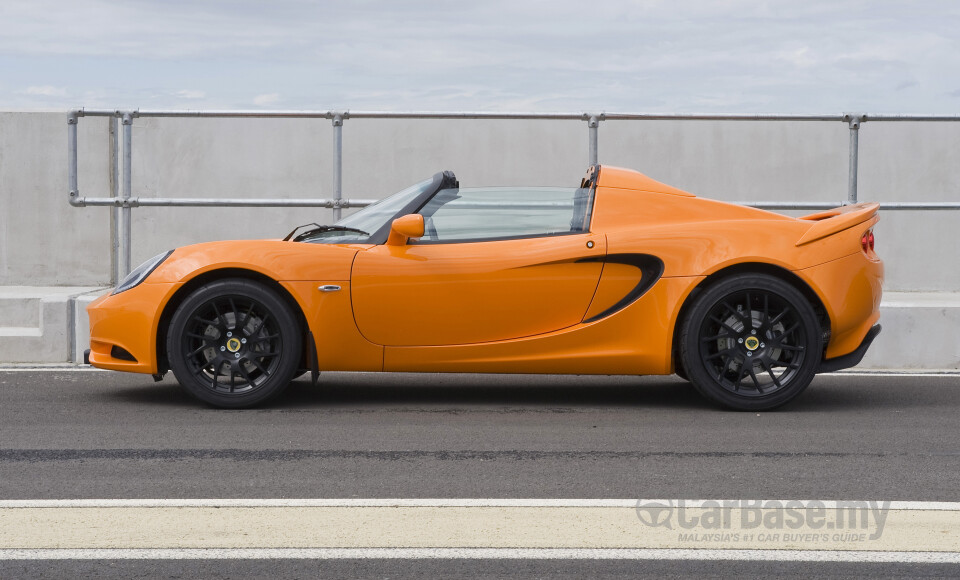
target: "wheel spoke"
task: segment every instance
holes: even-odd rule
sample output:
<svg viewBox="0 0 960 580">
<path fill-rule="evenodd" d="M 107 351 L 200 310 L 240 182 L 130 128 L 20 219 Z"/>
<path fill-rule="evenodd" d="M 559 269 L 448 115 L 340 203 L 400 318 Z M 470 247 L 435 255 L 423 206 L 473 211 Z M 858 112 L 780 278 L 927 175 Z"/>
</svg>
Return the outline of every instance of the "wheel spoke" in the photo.
<svg viewBox="0 0 960 580">
<path fill-rule="evenodd" d="M 254 382 L 245 368 L 242 360 L 238 367 L 238 371 L 244 378 L 247 381 L 248 385 L 253 386 Z"/>
<path fill-rule="evenodd" d="M 746 373 L 747 362 L 743 361 L 739 370 L 737 378 L 735 384 L 734 382 L 735 391 L 739 391 L 741 382 Z"/>
<path fill-rule="evenodd" d="M 234 315 L 234 323 L 233 329 L 236 330 L 238 329 L 239 316 L 239 312 L 236 306 L 235 302 L 232 297 L 228 297 L 228 303 L 229 301 L 230 308 Z"/>
<path fill-rule="evenodd" d="M 763 312 L 763 324 L 767 324 L 769 320 L 769 295 L 765 293 L 763 296 L 764 301 Z"/>
<path fill-rule="evenodd" d="M 251 338 L 251 344 L 260 344 L 280 337 L 280 332 L 275 334 L 266 334 L 258 336 Z"/>
<path fill-rule="evenodd" d="M 790 327 L 782 333 L 775 338 L 783 340 L 782 339 L 796 331 L 800 326 L 800 322 L 796 322 Z"/>
<path fill-rule="evenodd" d="M 237 327 L 240 331 L 243 331 L 249 322 L 251 318 L 254 308 L 254 304 L 255 303 L 251 302 L 244 318 L 242 324 L 238 324 Z"/>
<path fill-rule="evenodd" d="M 751 329 L 753 328 L 752 305 L 749 291 L 747 292 L 745 294 L 745 300 L 746 306 L 745 311 L 744 322 L 745 326 Z"/>
<path fill-rule="evenodd" d="M 735 353 L 735 349 L 728 348 L 720 351 L 711 355 L 706 357 L 704 360 L 711 360 L 715 359 L 719 357 L 728 356 L 731 354 Z"/>
<path fill-rule="evenodd" d="M 731 326 L 725 322 L 716 317 L 711 315 L 710 318 L 712 321 L 720 325 L 734 334 L 738 334 L 738 331 Z"/>
<path fill-rule="evenodd" d="M 260 319 L 259 323 L 255 329 L 249 333 L 249 336 L 253 336 L 257 334 L 263 327 L 270 318 L 270 314 L 265 314 L 263 318 Z"/>
<path fill-rule="evenodd" d="M 196 355 L 202 352 L 208 348 L 210 348 L 209 344 L 204 343 L 204 344 L 192 351 L 186 355 L 189 359 Z"/>
<path fill-rule="evenodd" d="M 720 339 L 729 338 L 734 338 L 728 333 L 719 334 L 714 336 L 701 338 L 701 342 L 708 343 L 713 342 Z"/>
<path fill-rule="evenodd" d="M 235 389 L 236 385 L 235 380 L 236 375 L 231 366 L 230 373 L 230 392 L 233 393 Z"/>
<path fill-rule="evenodd" d="M 717 375 L 716 379 L 718 382 L 721 381 L 723 376 L 726 372 L 730 361 L 730 357 L 726 356 L 722 359 L 722 364 Z"/>
<path fill-rule="evenodd" d="M 747 324 L 747 320 L 744 316 L 744 314 L 729 305 L 725 300 L 720 303 L 726 308 L 745 325 Z"/>
<path fill-rule="evenodd" d="M 269 373 L 266 368 L 265 369 L 256 358 L 250 358 L 249 361 L 260 370 L 264 377 L 269 376 Z"/>
<path fill-rule="evenodd" d="M 797 363 L 792 363 L 779 362 L 775 363 L 771 363 L 771 366 L 777 368 L 786 368 L 795 370 L 800 368 L 800 365 Z"/>
<path fill-rule="evenodd" d="M 779 343 L 776 347 L 782 350 L 790 351 L 795 352 L 803 352 L 806 348 L 802 346 L 797 346 Z"/>
<path fill-rule="evenodd" d="M 753 362 L 751 359 L 748 369 L 749 374 L 754 384 L 757 391 L 763 394 L 763 390 L 761 386 L 755 371 Z"/>
<path fill-rule="evenodd" d="M 220 311 L 217 306 L 217 305 L 215 300 L 210 302 L 211 307 L 212 307 L 221 326 L 225 327 L 227 326 L 223 317 Z"/>
<path fill-rule="evenodd" d="M 789 308 L 784 308 L 784 310 L 778 314 L 768 323 L 772 326 L 779 322 L 782 318 L 788 314 L 792 310 Z"/>
<path fill-rule="evenodd" d="M 782 387 L 782 385 L 777 377 L 773 371 L 771 366 L 765 361 L 761 358 L 761 365 L 767 372 L 778 389 Z"/>
</svg>

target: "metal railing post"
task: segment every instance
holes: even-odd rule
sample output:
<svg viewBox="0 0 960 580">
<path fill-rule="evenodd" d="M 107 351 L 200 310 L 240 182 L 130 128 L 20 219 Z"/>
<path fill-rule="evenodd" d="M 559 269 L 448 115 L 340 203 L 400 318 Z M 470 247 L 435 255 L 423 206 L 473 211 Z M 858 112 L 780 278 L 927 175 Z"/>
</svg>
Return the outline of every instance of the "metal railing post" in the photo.
<svg viewBox="0 0 960 580">
<path fill-rule="evenodd" d="M 847 204 L 856 204 L 858 200 L 858 142 L 859 130 L 861 123 L 865 121 L 866 115 L 854 114 L 845 114 L 844 119 L 848 124 L 850 133 L 849 146 L 849 164 Z"/>
<path fill-rule="evenodd" d="M 122 115 L 123 137 L 122 151 L 123 165 L 121 196 L 124 203 L 120 209 L 120 223 L 118 228 L 120 252 L 120 266 L 118 281 L 131 272 L 132 226 L 132 209 L 128 203 L 132 192 L 132 129 L 133 113 L 125 111 Z"/>
<path fill-rule="evenodd" d="M 83 113 L 80 111 L 71 111 L 68 115 L 68 173 L 69 203 L 74 206 L 82 206 L 83 204 L 78 191 L 78 138 L 77 133 L 78 117 Z"/>
<path fill-rule="evenodd" d="M 602 114 L 600 115 L 590 115 L 587 117 L 589 138 L 588 159 L 588 164 L 591 166 L 598 164 L 598 130 L 599 122 L 604 119 Z"/>
<path fill-rule="evenodd" d="M 119 118 L 114 116 L 107 118 L 108 124 L 108 169 L 109 189 L 110 197 L 115 199 L 119 197 L 119 185 L 120 163 L 118 133 Z M 110 207 L 110 218 L 111 270 L 111 283 L 114 285 L 118 284 L 122 277 L 120 270 L 120 248 L 118 230 L 120 219 L 120 210 L 118 206 Z"/>
<path fill-rule="evenodd" d="M 341 113 L 334 113 L 332 118 L 333 130 L 333 194 L 334 206 L 332 210 L 333 221 L 336 222 L 341 219 L 342 210 L 339 204 L 342 197 L 342 127 L 345 114 Z"/>
</svg>

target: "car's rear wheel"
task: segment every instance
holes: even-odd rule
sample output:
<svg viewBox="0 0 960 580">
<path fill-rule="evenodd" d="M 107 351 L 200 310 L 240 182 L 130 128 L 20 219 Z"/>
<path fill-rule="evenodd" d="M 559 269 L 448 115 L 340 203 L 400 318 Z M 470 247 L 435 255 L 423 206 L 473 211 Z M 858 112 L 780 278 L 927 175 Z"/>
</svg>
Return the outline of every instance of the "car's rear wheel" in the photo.
<svg viewBox="0 0 960 580">
<path fill-rule="evenodd" d="M 740 410 L 763 410 L 783 405 L 797 396 L 808 386 L 816 374 L 822 352 L 821 330 L 815 311 L 803 294 L 791 285 L 776 277 L 760 274 L 746 274 L 727 278 L 709 287 L 696 298 L 683 322 L 680 350 L 683 368 L 694 386 L 706 398 L 729 408 Z"/>
<path fill-rule="evenodd" d="M 276 396 L 286 388 L 298 370 L 302 348 L 302 337 L 294 312 L 274 291 L 256 282 L 240 279 L 228 279 L 210 283 L 196 290 L 182 302 L 172 317 L 167 335 L 167 354 L 171 368 L 181 385 L 193 396 L 214 406 L 226 408 L 239 408 L 252 406 Z"/>
</svg>

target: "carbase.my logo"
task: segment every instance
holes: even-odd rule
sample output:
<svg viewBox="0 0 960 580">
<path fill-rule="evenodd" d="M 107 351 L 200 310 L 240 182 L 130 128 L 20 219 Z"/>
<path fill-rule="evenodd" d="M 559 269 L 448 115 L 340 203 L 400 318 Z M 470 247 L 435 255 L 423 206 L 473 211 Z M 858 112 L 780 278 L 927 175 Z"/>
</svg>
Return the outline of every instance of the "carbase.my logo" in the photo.
<svg viewBox="0 0 960 580">
<path fill-rule="evenodd" d="M 674 500 L 669 500 L 665 502 L 659 501 L 652 501 L 638 500 L 636 507 L 636 513 L 641 522 L 650 527 L 666 527 L 673 530 L 672 521 L 672 517 L 675 506 Z"/>
</svg>

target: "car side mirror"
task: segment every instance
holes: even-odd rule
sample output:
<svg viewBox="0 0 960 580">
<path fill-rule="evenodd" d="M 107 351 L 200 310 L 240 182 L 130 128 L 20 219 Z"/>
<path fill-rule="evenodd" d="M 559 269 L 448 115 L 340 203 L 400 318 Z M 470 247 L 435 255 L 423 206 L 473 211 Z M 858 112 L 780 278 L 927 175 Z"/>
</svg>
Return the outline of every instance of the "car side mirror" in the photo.
<svg viewBox="0 0 960 580">
<path fill-rule="evenodd" d="M 409 238 L 421 238 L 424 234 L 424 219 L 422 215 L 418 214 L 408 214 L 394 220 L 391 225 L 391 229 L 386 244 L 391 245 L 401 246 L 406 244 Z"/>
</svg>

